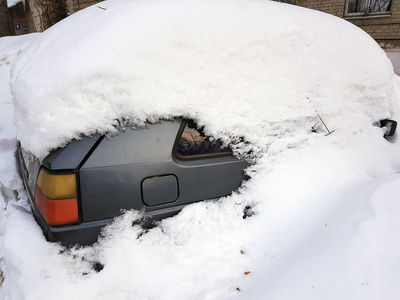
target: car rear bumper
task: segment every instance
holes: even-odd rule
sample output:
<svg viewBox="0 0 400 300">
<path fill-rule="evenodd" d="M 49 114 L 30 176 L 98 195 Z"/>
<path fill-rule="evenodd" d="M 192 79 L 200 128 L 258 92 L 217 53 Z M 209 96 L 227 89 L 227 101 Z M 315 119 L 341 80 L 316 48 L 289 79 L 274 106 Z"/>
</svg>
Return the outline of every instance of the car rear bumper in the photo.
<svg viewBox="0 0 400 300">
<path fill-rule="evenodd" d="M 58 242 L 65 246 L 71 246 L 76 244 L 83 245 L 89 245 L 94 243 L 97 241 L 103 227 L 111 223 L 115 220 L 114 218 L 96 221 L 82 223 L 80 224 L 61 227 L 52 227 L 47 223 L 36 209 L 36 207 L 33 207 L 34 216 L 41 227 L 46 237 L 49 241 Z M 177 206 L 165 209 L 161 209 L 145 213 L 145 220 L 141 220 L 140 225 L 144 228 L 150 228 L 155 226 L 156 222 L 161 220 L 178 214 L 185 205 Z"/>
<path fill-rule="evenodd" d="M 108 224 L 109 224 L 115 219 L 109 219 L 96 221 L 74 225 L 61 227 L 54 227 L 50 226 L 46 223 L 38 212 L 34 213 L 35 218 L 41 227 L 45 236 L 46 236 L 47 240 L 54 242 L 59 242 L 65 246 L 69 246 L 77 244 L 84 245 L 88 245 L 92 244 L 96 242 L 101 232 L 101 229 Z"/>
</svg>

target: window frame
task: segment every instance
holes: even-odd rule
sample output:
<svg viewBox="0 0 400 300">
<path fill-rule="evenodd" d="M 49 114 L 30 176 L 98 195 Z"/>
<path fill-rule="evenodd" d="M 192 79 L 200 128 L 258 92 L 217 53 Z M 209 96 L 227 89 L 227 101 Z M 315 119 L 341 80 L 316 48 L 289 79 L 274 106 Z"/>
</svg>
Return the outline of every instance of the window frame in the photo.
<svg viewBox="0 0 400 300">
<path fill-rule="evenodd" d="M 231 150 L 223 152 L 211 153 L 202 154 L 190 155 L 183 155 L 179 154 L 178 149 L 179 142 L 182 136 L 186 126 L 189 121 L 191 121 L 196 125 L 196 129 L 198 129 L 197 126 L 196 122 L 187 119 L 183 119 L 178 131 L 174 144 L 173 149 L 173 156 L 180 160 L 184 161 L 188 161 L 206 159 L 210 159 L 224 157 L 228 157 L 233 156 L 233 154 Z"/>
<path fill-rule="evenodd" d="M 382 17 L 386 17 L 391 15 L 393 6 L 393 0 L 388 0 L 390 9 L 388 11 L 382 12 L 363 11 L 357 12 L 348 12 L 351 0 L 345 0 L 345 2 L 344 17 L 349 18 L 355 18 Z M 365 0 L 366 4 L 366 6 L 369 10 L 372 1 L 380 1 L 378 0 Z"/>
</svg>

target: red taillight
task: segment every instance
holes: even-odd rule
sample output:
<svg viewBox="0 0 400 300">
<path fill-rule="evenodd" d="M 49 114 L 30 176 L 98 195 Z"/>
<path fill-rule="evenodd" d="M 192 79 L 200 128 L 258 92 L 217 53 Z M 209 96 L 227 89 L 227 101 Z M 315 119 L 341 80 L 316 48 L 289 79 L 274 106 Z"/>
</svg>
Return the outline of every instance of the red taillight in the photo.
<svg viewBox="0 0 400 300">
<path fill-rule="evenodd" d="M 38 176 L 35 194 L 35 204 L 46 221 L 51 225 L 61 225 L 79 222 L 76 182 L 76 178 L 75 174 L 60 175 L 47 173 L 44 169 L 41 169 Z"/>
</svg>

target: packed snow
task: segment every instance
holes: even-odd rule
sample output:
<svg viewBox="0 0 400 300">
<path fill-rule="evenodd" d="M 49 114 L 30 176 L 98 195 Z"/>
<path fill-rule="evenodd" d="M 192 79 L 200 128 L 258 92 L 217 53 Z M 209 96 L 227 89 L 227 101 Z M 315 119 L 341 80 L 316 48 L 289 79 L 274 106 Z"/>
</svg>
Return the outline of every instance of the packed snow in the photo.
<svg viewBox="0 0 400 300">
<path fill-rule="evenodd" d="M 374 299 L 397 299 L 400 294 L 400 241 L 397 237 L 399 231 L 400 157 L 398 134 L 387 140 L 383 138 L 384 129 L 376 125 L 379 120 L 387 118 L 399 120 L 400 81 L 386 55 L 366 33 L 347 22 L 329 15 L 281 3 L 257 0 L 118 0 L 104 2 L 73 15 L 41 34 L 29 35 L 26 39 L 0 38 L 0 71 L 1 113 L 9 116 L 14 102 L 16 130 L 9 119 L 0 122 L 0 271 L 0 299 Z M 252 177 L 230 196 L 186 206 L 176 217 L 163 220 L 158 226 L 146 232 L 131 222 L 140 217 L 140 212 L 128 211 L 104 230 L 104 237 L 91 247 L 65 248 L 55 243 L 47 242 L 30 212 L 28 201 L 17 172 L 14 154 L 17 137 L 25 149 L 42 159 L 53 149 L 64 145 L 74 138 L 95 133 L 115 134 L 119 127 L 171 118 L 175 116 L 191 117 L 205 127 L 206 132 L 231 144 L 237 154 L 253 162 L 247 173 Z M 243 219 L 243 209 L 251 206 L 253 215 Z"/>
</svg>

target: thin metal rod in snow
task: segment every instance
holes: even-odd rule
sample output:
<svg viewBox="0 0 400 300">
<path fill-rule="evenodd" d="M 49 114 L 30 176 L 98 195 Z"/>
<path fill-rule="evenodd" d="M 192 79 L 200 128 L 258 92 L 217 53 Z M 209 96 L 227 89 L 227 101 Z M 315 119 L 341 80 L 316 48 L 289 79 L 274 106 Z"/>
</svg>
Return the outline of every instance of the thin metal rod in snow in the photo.
<svg viewBox="0 0 400 300">
<path fill-rule="evenodd" d="M 330 131 L 329 129 L 321 117 L 318 113 L 316 109 L 314 108 L 315 111 L 318 117 L 328 132 L 329 133 L 324 136 L 327 136 L 334 132 L 336 130 Z M 311 104 L 311 100 L 307 97 L 307 98 Z"/>
<path fill-rule="evenodd" d="M 317 112 L 316 110 L 315 110 L 317 114 L 317 115 L 321 121 L 328 132 L 328 134 L 326 134 L 326 136 L 329 135 L 335 131 L 336 130 L 330 131 L 329 129 L 325 123 Z"/>
</svg>

